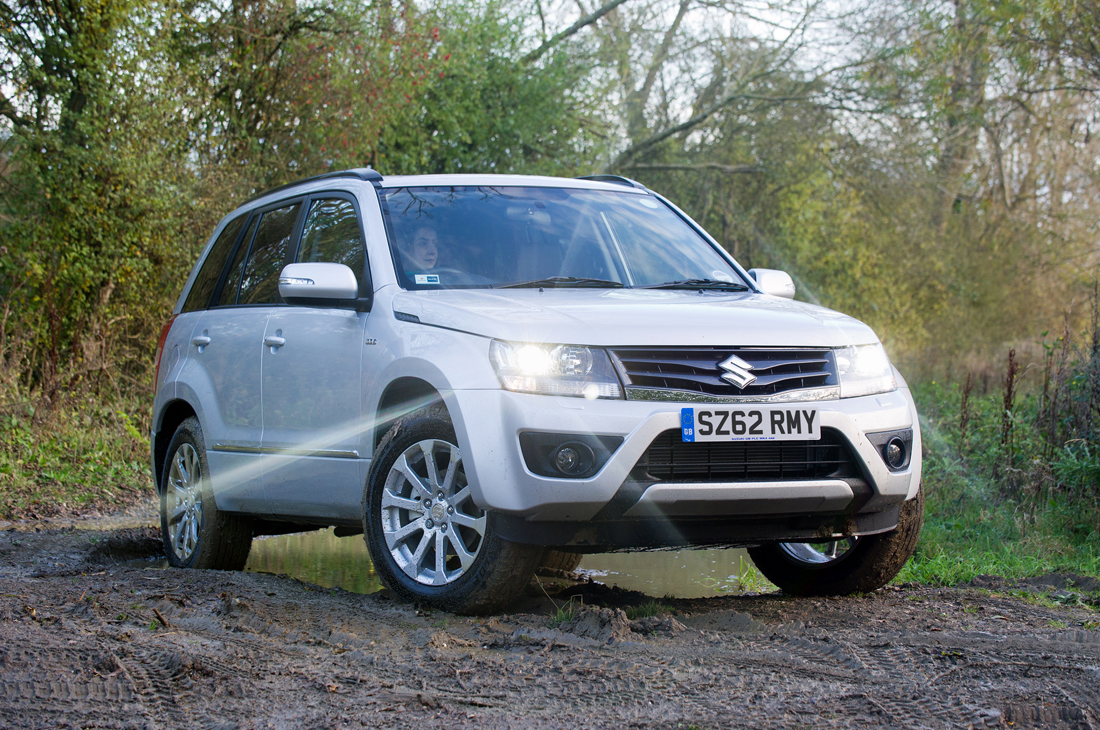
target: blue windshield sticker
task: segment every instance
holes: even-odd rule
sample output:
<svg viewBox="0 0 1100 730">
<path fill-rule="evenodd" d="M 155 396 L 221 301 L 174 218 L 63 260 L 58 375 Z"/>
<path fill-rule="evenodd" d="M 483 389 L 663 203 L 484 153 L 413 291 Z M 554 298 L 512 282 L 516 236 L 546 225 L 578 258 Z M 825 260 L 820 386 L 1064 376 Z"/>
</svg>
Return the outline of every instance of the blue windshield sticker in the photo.
<svg viewBox="0 0 1100 730">
<path fill-rule="evenodd" d="M 425 285 L 432 284 L 436 285 L 440 284 L 439 276 L 434 274 L 423 275 L 421 274 L 415 274 L 415 283 L 418 285 Z"/>
<path fill-rule="evenodd" d="M 682 438 L 682 442 L 695 442 L 694 425 L 694 408 L 681 408 Z"/>
</svg>

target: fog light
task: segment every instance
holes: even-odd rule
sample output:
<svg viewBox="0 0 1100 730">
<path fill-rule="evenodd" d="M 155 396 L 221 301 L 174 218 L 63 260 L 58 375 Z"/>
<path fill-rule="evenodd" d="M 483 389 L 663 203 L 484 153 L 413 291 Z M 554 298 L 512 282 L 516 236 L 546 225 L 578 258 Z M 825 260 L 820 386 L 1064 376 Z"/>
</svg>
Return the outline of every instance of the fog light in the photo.
<svg viewBox="0 0 1100 730">
<path fill-rule="evenodd" d="M 555 455 L 555 466 L 561 471 L 565 473 L 572 473 L 576 468 L 579 463 L 580 458 L 575 449 L 567 446 L 558 449 Z"/>
<path fill-rule="evenodd" d="M 590 447 L 582 443 L 576 442 L 568 442 L 558 447 L 551 455 L 551 462 L 556 469 L 563 474 L 572 475 L 588 470 L 594 461 L 594 455 Z"/>
<path fill-rule="evenodd" d="M 883 450 L 885 460 L 888 466 L 893 469 L 899 469 L 905 464 L 906 458 L 906 447 L 901 438 L 895 437 L 888 441 Z"/>
<path fill-rule="evenodd" d="M 580 479 L 588 478 L 600 470 L 623 441 L 622 436 L 608 436 L 589 434 L 573 434 L 525 432 L 518 435 L 525 466 L 534 474 L 546 477 Z"/>
</svg>

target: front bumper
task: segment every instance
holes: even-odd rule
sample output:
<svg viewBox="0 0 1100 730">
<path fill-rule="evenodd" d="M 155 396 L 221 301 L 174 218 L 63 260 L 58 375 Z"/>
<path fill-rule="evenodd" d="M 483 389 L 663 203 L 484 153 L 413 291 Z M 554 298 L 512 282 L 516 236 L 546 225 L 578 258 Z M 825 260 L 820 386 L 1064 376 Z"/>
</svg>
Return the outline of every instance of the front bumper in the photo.
<svg viewBox="0 0 1100 730">
<path fill-rule="evenodd" d="M 659 433 L 680 427 L 680 407 L 698 404 L 616 400 L 591 400 L 522 394 L 501 390 L 456 390 L 444 395 L 454 422 L 474 500 L 481 507 L 529 522 L 575 522 L 608 518 L 605 508 L 630 491 L 627 476 Z M 818 479 L 810 481 L 789 481 L 685 484 L 670 482 L 654 484 L 625 497 L 628 503 L 615 513 L 615 520 L 667 516 L 686 518 L 725 515 L 731 518 L 767 515 L 837 515 L 885 511 L 916 495 L 920 479 L 920 436 L 914 404 L 907 388 L 886 394 L 803 404 L 819 410 L 821 427 L 834 429 L 846 439 L 865 480 Z M 581 480 L 537 476 L 526 467 L 518 438 L 522 431 L 619 436 L 625 440 L 596 475 Z M 865 434 L 912 427 L 914 435 L 911 460 L 907 469 L 892 473 Z"/>
</svg>

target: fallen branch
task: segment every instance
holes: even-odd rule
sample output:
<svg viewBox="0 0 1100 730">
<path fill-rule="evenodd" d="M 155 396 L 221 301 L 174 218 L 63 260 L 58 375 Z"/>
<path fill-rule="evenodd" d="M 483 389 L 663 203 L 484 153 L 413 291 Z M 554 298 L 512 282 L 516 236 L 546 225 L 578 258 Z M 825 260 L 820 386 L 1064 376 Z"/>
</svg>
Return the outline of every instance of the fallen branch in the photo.
<svg viewBox="0 0 1100 730">
<path fill-rule="evenodd" d="M 167 619 L 166 619 L 158 609 L 154 607 L 153 610 L 154 613 L 157 618 L 165 628 L 170 628 L 171 626 Z"/>
</svg>

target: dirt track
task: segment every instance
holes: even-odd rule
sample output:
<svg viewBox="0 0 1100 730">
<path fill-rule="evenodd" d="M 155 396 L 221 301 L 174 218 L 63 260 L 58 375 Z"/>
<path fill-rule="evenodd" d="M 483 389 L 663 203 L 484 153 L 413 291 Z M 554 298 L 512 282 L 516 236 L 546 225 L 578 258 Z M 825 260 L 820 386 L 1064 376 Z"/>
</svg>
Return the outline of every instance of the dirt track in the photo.
<svg viewBox="0 0 1100 730">
<path fill-rule="evenodd" d="M 943 727 L 994 726 L 1100 728 L 1100 614 L 1083 606 L 1042 608 L 988 589 L 888 589 L 867 597 L 823 600 L 766 596 L 674 601 L 675 614 L 629 622 L 620 609 L 645 598 L 593 584 L 558 583 L 556 601 L 580 594 L 586 606 L 573 621 L 551 628 L 552 603 L 537 590 L 513 613 L 484 620 L 420 611 L 382 595 L 362 596 L 269 575 L 127 568 L 118 563 L 158 549 L 152 530 L 66 531 L 0 532 L 0 725 L 7 727 L 275 728 L 364 727 Z M 1062 601 L 1076 602 L 1076 593 L 1061 591 Z"/>
</svg>

